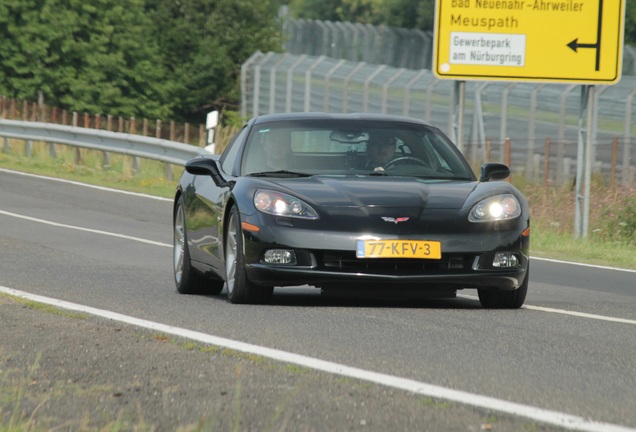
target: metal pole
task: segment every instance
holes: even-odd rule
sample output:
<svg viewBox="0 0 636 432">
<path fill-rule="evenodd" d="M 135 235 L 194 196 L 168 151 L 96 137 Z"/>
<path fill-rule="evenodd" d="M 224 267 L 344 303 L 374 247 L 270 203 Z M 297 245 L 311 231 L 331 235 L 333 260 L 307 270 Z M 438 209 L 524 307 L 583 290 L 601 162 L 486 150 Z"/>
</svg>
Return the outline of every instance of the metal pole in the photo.
<svg viewBox="0 0 636 432">
<path fill-rule="evenodd" d="M 465 100 L 465 81 L 454 81 L 454 100 L 453 109 L 451 115 L 451 129 L 453 132 L 453 138 L 459 151 L 463 153 L 464 150 L 463 141 L 464 106 Z"/>
<path fill-rule="evenodd" d="M 502 94 L 501 113 L 500 138 L 500 152 L 499 159 L 502 163 L 504 160 L 504 153 L 505 143 L 507 136 L 508 105 L 508 101 L 510 92 L 517 83 L 513 83 L 507 85 Z"/>
<path fill-rule="evenodd" d="M 589 88 L 590 86 L 585 85 L 581 87 L 580 108 L 579 118 L 577 159 L 575 187 L 575 218 L 574 227 L 575 231 L 574 235 L 575 239 L 580 237 L 583 231 L 582 227 L 583 199 L 582 193 L 584 156 L 585 156 L 585 131 L 583 127 L 586 110 L 588 109 L 587 105 Z"/>
<path fill-rule="evenodd" d="M 590 86 L 588 94 L 587 127 L 586 146 L 585 157 L 586 155 L 585 168 L 585 180 L 583 226 L 582 235 L 585 239 L 588 235 L 589 227 L 590 198 L 591 194 L 591 184 L 592 162 L 594 158 L 593 149 L 594 133 L 595 129 L 594 125 L 595 105 L 595 86 Z"/>
</svg>

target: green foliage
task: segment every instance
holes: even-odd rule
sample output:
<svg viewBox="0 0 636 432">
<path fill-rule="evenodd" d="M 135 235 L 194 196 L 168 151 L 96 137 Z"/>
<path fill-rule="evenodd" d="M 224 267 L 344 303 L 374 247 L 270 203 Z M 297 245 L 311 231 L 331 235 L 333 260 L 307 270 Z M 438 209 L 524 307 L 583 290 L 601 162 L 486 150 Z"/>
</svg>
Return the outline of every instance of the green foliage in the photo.
<svg viewBox="0 0 636 432">
<path fill-rule="evenodd" d="M 624 244 L 628 246 L 636 246 L 636 190 L 631 190 L 626 188 L 616 192 L 604 195 L 601 202 L 597 204 L 603 209 L 600 212 L 602 221 L 594 231 L 596 237 L 605 241 L 611 241 Z"/>
<path fill-rule="evenodd" d="M 346 21 L 359 23 L 409 28 L 417 28 L 430 31 L 433 27 L 435 6 L 435 0 L 307 0 L 291 0 L 290 7 L 293 16 L 300 18 L 339 21 Z"/>
<path fill-rule="evenodd" d="M 291 0 L 289 4 L 290 12 L 295 18 L 327 20 L 332 21 L 348 21 L 355 22 L 351 19 L 347 19 L 343 20 L 338 11 L 338 7 L 343 2 L 340 0 Z"/>
<path fill-rule="evenodd" d="M 166 117 L 171 110 L 163 98 L 165 88 L 158 47 L 151 36 L 149 19 L 143 12 L 143 0 L 101 0 L 89 2 L 81 0 L 3 0 L 0 12 L 0 87 L 6 95 L 23 99 L 35 100 L 40 90 L 49 105 L 55 105 L 75 111 L 131 116 Z"/>
<path fill-rule="evenodd" d="M 632 0 L 625 0 L 625 6 L 626 10 L 625 15 L 625 43 L 629 43 L 632 44 L 636 43 L 636 2 Z"/>
<path fill-rule="evenodd" d="M 154 24 L 153 32 L 161 49 L 163 65 L 166 71 L 166 79 L 173 84 L 169 91 L 169 97 L 174 107 L 174 114 L 177 119 L 203 121 L 206 113 L 213 109 L 221 109 L 226 106 L 236 110 L 239 91 L 240 66 L 256 51 L 280 51 L 281 39 L 280 30 L 276 20 L 278 5 L 276 1 L 253 2 L 249 0 L 184 0 L 180 1 L 146 0 L 146 13 Z"/>
<path fill-rule="evenodd" d="M 385 5 L 387 10 L 385 14 L 386 18 L 385 24 L 391 26 L 408 28 L 410 29 L 415 28 L 423 30 L 433 30 L 435 10 L 435 0 L 386 0 Z"/>
<path fill-rule="evenodd" d="M 26 100 L 36 100 L 41 91 L 47 104 L 74 111 L 140 117 L 202 122 L 209 110 L 226 106 L 236 107 L 239 93 L 240 65 L 257 50 L 267 51 L 280 49 L 280 27 L 276 20 L 280 0 L 257 2 L 243 0 L 0 0 L 0 95 Z"/>
</svg>

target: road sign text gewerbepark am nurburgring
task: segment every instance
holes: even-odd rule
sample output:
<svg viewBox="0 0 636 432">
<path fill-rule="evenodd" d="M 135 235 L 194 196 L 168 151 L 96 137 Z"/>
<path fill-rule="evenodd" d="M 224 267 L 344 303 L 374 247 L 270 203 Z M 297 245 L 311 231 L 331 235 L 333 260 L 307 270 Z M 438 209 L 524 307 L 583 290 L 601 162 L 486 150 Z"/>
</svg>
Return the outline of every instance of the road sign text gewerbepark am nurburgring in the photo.
<svg viewBox="0 0 636 432">
<path fill-rule="evenodd" d="M 436 0 L 434 56 L 433 67 L 436 77 L 444 79 L 510 80 L 596 84 L 613 84 L 619 81 L 621 76 L 624 30 L 625 0 Z"/>
</svg>

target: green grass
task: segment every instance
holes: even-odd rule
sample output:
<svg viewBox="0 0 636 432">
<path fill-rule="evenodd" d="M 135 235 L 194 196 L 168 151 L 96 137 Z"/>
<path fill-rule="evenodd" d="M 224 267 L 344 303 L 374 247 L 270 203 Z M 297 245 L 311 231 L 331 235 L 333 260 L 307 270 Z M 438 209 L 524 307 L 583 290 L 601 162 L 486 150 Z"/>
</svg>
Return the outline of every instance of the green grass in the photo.
<svg viewBox="0 0 636 432">
<path fill-rule="evenodd" d="M 571 189 L 525 183 L 515 184 L 528 198 L 531 208 L 531 256 L 632 269 L 636 269 L 636 190 L 632 188 L 608 188 L 601 179 L 595 179 L 592 189 L 589 232 L 587 238 L 574 239 L 574 194 Z M 9 152 L 0 152 L 0 168 L 4 168 L 103 186 L 118 189 L 169 198 L 173 198 L 177 181 L 182 171 L 182 167 L 149 160 L 142 160 L 138 171 L 133 170 L 133 157 L 111 154 L 109 167 L 103 167 L 103 152 L 81 149 L 81 163 L 77 162 L 76 149 L 56 144 L 56 158 L 50 157 L 50 145 L 42 143 L 34 143 L 31 155 L 25 157 L 25 143 L 11 139 Z"/>
</svg>

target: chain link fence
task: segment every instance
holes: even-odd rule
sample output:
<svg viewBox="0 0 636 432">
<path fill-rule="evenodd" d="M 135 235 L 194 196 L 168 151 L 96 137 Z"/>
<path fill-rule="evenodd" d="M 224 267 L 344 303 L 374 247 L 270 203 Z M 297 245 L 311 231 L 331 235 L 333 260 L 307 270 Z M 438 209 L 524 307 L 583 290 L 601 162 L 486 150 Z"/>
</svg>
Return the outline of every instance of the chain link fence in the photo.
<svg viewBox="0 0 636 432">
<path fill-rule="evenodd" d="M 285 36 L 283 48 L 285 52 L 296 55 L 306 54 L 316 56 L 323 55 L 338 59 L 343 59 L 354 62 L 364 62 L 376 64 L 383 64 L 397 68 L 424 69 L 432 70 L 433 44 L 433 32 L 386 26 L 377 26 L 346 22 L 337 22 L 288 18 L 283 11 L 282 18 Z M 623 58 L 623 75 L 636 75 L 636 48 L 625 44 Z"/>
<path fill-rule="evenodd" d="M 433 122 L 455 140 L 457 127 L 454 115 L 455 81 L 439 80 L 428 69 L 414 69 L 335 58 L 324 55 L 265 53 L 257 52 L 242 65 L 241 82 L 242 94 L 241 113 L 244 118 L 268 113 L 310 111 L 335 112 L 369 112 L 405 115 Z M 508 157 L 515 172 L 524 172 L 528 179 L 542 178 L 560 184 L 570 181 L 575 176 L 579 137 L 583 85 L 489 81 L 467 81 L 465 87 L 465 120 L 461 133 L 465 153 L 475 165 L 486 160 L 506 162 Z M 603 174 L 609 183 L 620 182 L 626 185 L 634 184 L 636 151 L 632 143 L 636 127 L 634 100 L 636 96 L 636 76 L 626 75 L 618 84 L 611 86 L 597 86 L 595 117 L 595 171 Z M 507 144 L 511 150 L 506 152 Z"/>
</svg>

